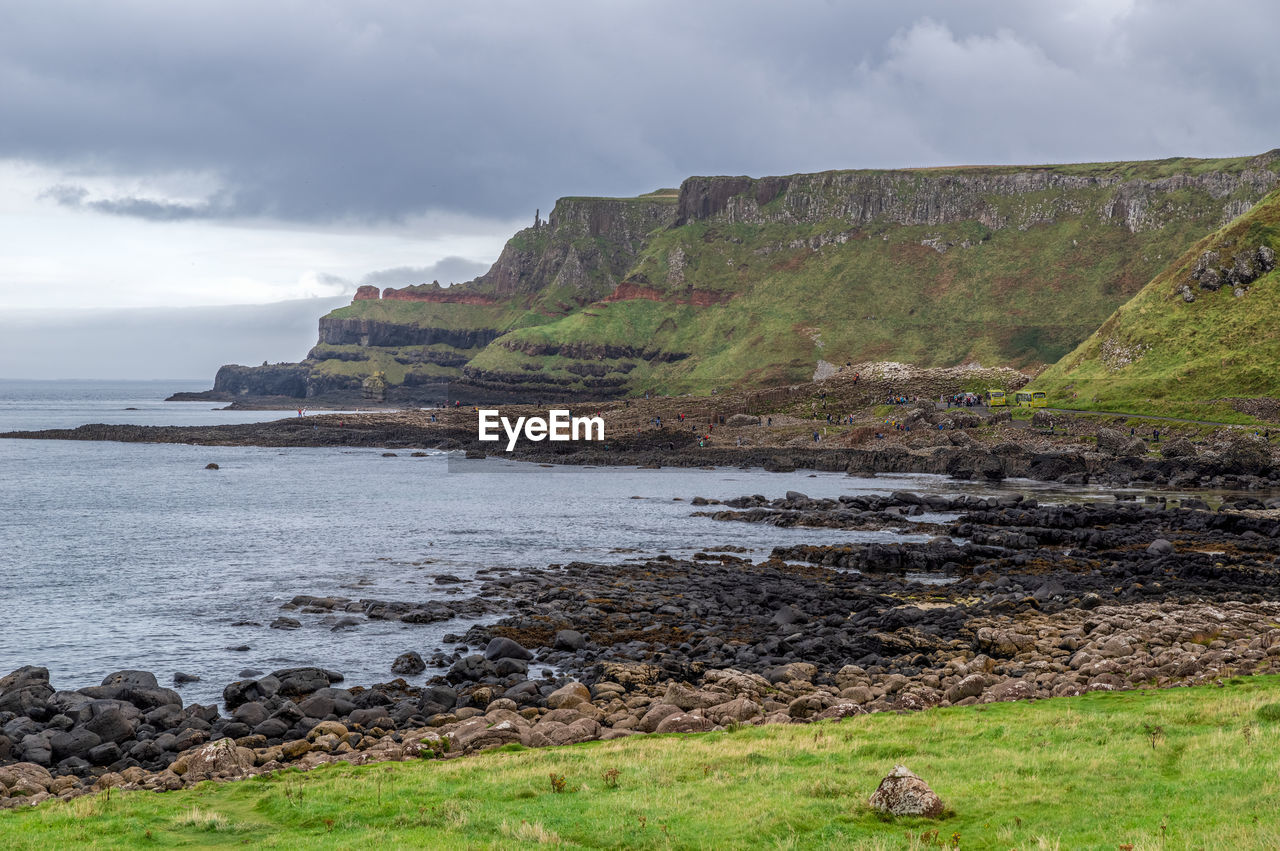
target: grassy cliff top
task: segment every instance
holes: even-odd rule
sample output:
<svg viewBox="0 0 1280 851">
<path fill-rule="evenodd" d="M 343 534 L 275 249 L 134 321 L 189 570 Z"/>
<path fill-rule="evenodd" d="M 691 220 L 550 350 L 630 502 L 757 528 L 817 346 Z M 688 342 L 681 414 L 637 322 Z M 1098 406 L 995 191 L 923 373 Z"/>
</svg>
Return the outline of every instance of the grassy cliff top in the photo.
<svg viewBox="0 0 1280 851">
<path fill-rule="evenodd" d="M 845 175 L 886 175 L 971 176 L 1006 175 L 1033 172 L 1048 172 L 1064 175 L 1093 178 L 1126 180 L 1139 179 L 1152 180 L 1181 175 L 1198 175 L 1216 172 L 1235 174 L 1251 168 L 1261 168 L 1280 173 L 1280 147 L 1257 155 L 1216 158 L 1175 157 L 1155 160 L 1041 164 L 923 166 L 882 169 L 833 169 L 820 172 L 795 173 L 777 176 L 793 179 Z M 711 180 L 728 175 L 702 175 L 688 178 L 692 180 Z"/>
</svg>

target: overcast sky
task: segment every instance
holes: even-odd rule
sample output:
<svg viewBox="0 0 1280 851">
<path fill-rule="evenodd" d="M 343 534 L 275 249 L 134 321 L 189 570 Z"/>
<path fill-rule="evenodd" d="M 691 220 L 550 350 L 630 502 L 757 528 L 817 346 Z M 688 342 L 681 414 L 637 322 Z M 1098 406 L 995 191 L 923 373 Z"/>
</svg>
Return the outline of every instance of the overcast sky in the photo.
<svg viewBox="0 0 1280 851">
<path fill-rule="evenodd" d="M 366 280 L 382 286 L 465 280 L 486 269 L 508 235 L 564 194 L 630 195 L 677 183 L 690 174 L 774 174 L 840 168 L 1048 162 L 1252 154 L 1280 146 L 1279 6 L 1275 3 L 1088 0 L 1050 2 L 746 2 L 742 0 L 616 2 L 424 2 L 420 0 L 46 2 L 8 5 L 0 31 L 0 309 L 221 305 L 344 296 Z"/>
</svg>

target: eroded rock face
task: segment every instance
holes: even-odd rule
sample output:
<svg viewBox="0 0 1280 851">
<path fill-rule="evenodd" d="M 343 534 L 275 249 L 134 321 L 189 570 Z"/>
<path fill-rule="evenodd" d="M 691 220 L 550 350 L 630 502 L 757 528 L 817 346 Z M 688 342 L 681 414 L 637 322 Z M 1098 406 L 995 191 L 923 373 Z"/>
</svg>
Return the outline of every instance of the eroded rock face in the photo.
<svg viewBox="0 0 1280 851">
<path fill-rule="evenodd" d="M 939 818 L 944 812 L 943 802 L 927 783 L 904 766 L 898 765 L 881 782 L 879 786 L 869 799 L 869 804 L 877 811 L 896 816 L 919 816 L 929 818 Z"/>
</svg>

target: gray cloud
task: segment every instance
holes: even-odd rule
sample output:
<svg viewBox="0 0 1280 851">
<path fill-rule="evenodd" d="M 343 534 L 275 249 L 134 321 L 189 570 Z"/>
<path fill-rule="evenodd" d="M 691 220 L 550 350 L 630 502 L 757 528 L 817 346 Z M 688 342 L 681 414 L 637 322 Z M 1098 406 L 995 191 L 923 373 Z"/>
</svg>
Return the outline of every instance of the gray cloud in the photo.
<svg viewBox="0 0 1280 851">
<path fill-rule="evenodd" d="M 1206 4 L 1185 0 L 1079 0 L 1050 4 L 994 0 L 876 4 L 801 0 L 785 4 L 732 0 L 575 3 L 333 2 L 310 8 L 233 0 L 176 4 L 146 0 L 128 5 L 32 3 L 8 11 L 0 41 L 0 156 L 36 161 L 86 178 L 192 172 L 215 175 L 222 188 L 203 203 L 181 204 L 123 194 L 117 198 L 50 194 L 51 199 L 109 214 L 156 219 L 262 217 L 288 221 L 399 220 L 431 209 L 491 217 L 521 217 L 565 194 L 631 194 L 673 183 L 690 174 L 785 173 L 833 168 L 1248 154 L 1274 147 L 1280 137 L 1280 56 L 1271 43 L 1280 8 L 1267 0 Z"/>
<path fill-rule="evenodd" d="M 251 364 L 300 360 L 316 341 L 318 317 L 349 302 L 347 297 L 291 300 L 269 304 L 186 308 L 147 308 L 104 311 L 74 310 L 24 310 L 7 312 L 5 333 L 0 336 L 0 363 L 22 371 L 0 374 L 0 378 L 50 379 L 71 378 L 100 379 L 204 378 L 211 382 L 217 368 L 227 363 Z"/>
<path fill-rule="evenodd" d="M 234 215 L 235 207 L 220 200 L 194 204 L 185 204 L 138 197 L 124 197 L 89 200 L 90 194 L 89 190 L 81 186 L 58 184 L 44 191 L 40 197 L 52 200 L 64 207 L 75 209 L 86 209 L 105 214 L 143 219 L 156 222 L 222 218 Z"/>
<path fill-rule="evenodd" d="M 422 267 L 411 267 L 403 266 L 370 272 L 361 278 L 361 284 L 383 287 L 399 287 L 436 281 L 445 285 L 471 280 L 487 271 L 490 264 L 471 260 L 456 255 L 443 258 L 430 266 Z"/>
</svg>

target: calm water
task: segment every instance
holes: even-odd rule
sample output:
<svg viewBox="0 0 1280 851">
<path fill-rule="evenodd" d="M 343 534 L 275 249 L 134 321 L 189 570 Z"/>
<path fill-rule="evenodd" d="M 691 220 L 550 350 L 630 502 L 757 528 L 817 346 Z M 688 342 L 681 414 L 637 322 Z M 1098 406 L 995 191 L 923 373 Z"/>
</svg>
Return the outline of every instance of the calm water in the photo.
<svg viewBox="0 0 1280 851">
<path fill-rule="evenodd" d="M 226 424 L 267 421 L 287 416 L 289 412 L 273 411 L 217 411 L 226 404 L 219 402 L 163 402 L 166 397 L 180 391 L 189 392 L 209 389 L 210 383 L 207 379 L 166 381 L 29 381 L 0 379 L 0 432 L 74 427 L 90 423 L 172 426 Z"/>
<path fill-rule="evenodd" d="M 203 682 L 183 687 L 184 699 L 210 701 L 245 667 L 270 669 L 303 663 L 341 670 L 352 684 L 386 681 L 392 659 L 405 650 L 431 651 L 447 632 L 465 632 L 471 620 L 418 626 L 372 621 L 336 634 L 320 615 L 297 615 L 304 628 L 287 632 L 267 628 L 281 604 L 298 594 L 418 601 L 473 594 L 479 583 L 436 586 L 432 577 L 447 572 L 470 580 L 483 567 L 539 568 L 576 559 L 616 564 L 639 553 L 685 555 L 719 544 L 742 545 L 761 557 L 780 544 L 886 539 L 892 535 L 721 523 L 690 516 L 693 495 L 722 499 L 755 492 L 778 497 L 791 488 L 818 497 L 901 489 L 981 492 L 985 489 L 933 477 L 850 478 L 842 474 L 779 474 L 736 470 L 546 468 L 494 459 L 471 461 L 444 455 L 383 457 L 379 450 L 234 448 L 0 439 L 0 675 L 27 663 L 48 666 L 58 688 L 97 684 L 106 673 L 123 668 L 149 669 L 167 681 L 176 670 L 202 676 Z M 176 388 L 169 384 L 119 391 L 79 387 L 69 399 L 57 383 L 38 393 L 33 384 L 0 400 L 0 429 L 76 425 L 118 415 L 118 422 L 223 422 L 225 414 L 156 401 Z M 1036 486 L 1016 483 L 1003 487 L 1031 491 Z M 227 649 L 245 643 L 248 653 Z"/>
</svg>

